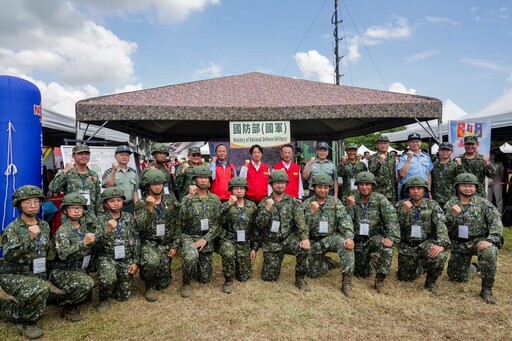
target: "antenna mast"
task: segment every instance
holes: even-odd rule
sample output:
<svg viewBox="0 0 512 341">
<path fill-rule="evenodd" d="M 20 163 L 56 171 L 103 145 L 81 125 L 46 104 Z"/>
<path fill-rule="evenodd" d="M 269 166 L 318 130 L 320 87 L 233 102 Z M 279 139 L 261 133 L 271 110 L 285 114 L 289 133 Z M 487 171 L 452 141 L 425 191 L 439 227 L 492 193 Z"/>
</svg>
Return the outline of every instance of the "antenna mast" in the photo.
<svg viewBox="0 0 512 341">
<path fill-rule="evenodd" d="M 344 38 L 339 38 L 338 33 L 338 27 L 341 22 L 342 24 L 342 20 L 338 20 L 338 7 L 339 0 L 335 0 L 335 2 L 334 7 L 335 7 L 332 19 L 331 18 L 332 25 L 333 23 L 335 27 L 333 32 L 335 44 L 334 48 L 335 60 L 335 83 L 336 85 L 340 85 L 340 81 L 343 76 L 340 72 L 339 67 L 340 62 L 343 57 L 339 55 L 339 42 Z"/>
</svg>

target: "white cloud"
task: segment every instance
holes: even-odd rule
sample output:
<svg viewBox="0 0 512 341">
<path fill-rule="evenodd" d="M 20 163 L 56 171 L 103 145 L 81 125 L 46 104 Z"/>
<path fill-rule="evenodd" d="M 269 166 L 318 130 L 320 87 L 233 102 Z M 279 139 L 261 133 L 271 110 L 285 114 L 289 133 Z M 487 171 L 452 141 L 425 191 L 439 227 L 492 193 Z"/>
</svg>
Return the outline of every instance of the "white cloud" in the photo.
<svg viewBox="0 0 512 341">
<path fill-rule="evenodd" d="M 508 66 L 504 66 L 497 63 L 490 62 L 477 59 L 465 58 L 461 60 L 462 63 L 493 71 L 500 72 L 512 72 L 512 67 Z"/>
<path fill-rule="evenodd" d="M 116 88 L 113 93 L 115 94 L 120 93 L 136 91 L 142 90 L 143 88 L 142 83 L 137 83 L 139 84 L 128 84 L 121 88 Z"/>
<path fill-rule="evenodd" d="M 194 79 L 202 79 L 213 78 L 221 76 L 222 72 L 222 65 L 213 63 L 214 62 L 210 62 L 207 66 L 202 66 L 194 71 L 193 76 Z"/>
<path fill-rule="evenodd" d="M 410 63 L 425 59 L 427 59 L 440 54 L 440 51 L 436 49 L 432 49 L 430 50 L 422 51 L 422 52 L 406 57 L 406 61 Z"/>
<path fill-rule="evenodd" d="M 506 86 L 505 91 L 512 91 L 512 73 L 506 80 Z"/>
<path fill-rule="evenodd" d="M 426 20 L 432 24 L 436 25 L 447 26 L 445 25 L 452 26 L 457 26 L 461 25 L 460 23 L 452 19 L 444 17 L 438 17 L 428 16 L 430 17 L 426 17 Z"/>
<path fill-rule="evenodd" d="M 334 83 L 335 74 L 334 73 L 334 67 L 327 57 L 321 55 L 317 50 L 311 50 L 307 52 L 299 52 L 294 55 L 294 58 L 300 70 L 306 79 L 317 80 L 326 83 Z"/>
<path fill-rule="evenodd" d="M 408 94 L 412 94 L 412 95 L 416 94 L 416 89 L 407 89 L 405 85 L 399 82 L 393 82 L 388 88 L 389 91 L 394 92 Z"/>
</svg>

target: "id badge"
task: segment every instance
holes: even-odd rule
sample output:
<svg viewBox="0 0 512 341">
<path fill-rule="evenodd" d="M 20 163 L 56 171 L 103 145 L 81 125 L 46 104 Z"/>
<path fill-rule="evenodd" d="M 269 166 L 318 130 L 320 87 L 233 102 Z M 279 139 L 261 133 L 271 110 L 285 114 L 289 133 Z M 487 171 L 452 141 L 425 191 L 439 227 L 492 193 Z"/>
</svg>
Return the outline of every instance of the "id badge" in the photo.
<svg viewBox="0 0 512 341">
<path fill-rule="evenodd" d="M 326 219 L 321 219 L 319 223 L 318 232 L 322 234 L 328 233 L 328 220 Z"/>
<path fill-rule="evenodd" d="M 274 233 L 278 233 L 280 228 L 280 221 L 274 220 L 272 222 L 271 228 L 271 232 Z"/>
<path fill-rule="evenodd" d="M 114 259 L 124 259 L 125 257 L 125 246 L 123 245 L 118 245 L 114 247 Z"/>
<path fill-rule="evenodd" d="M 413 221 L 411 227 L 411 237 L 416 238 L 422 238 L 422 229 L 421 225 L 419 221 Z"/>
<path fill-rule="evenodd" d="M 368 221 L 361 221 L 359 225 L 359 235 L 366 236 L 368 236 L 369 235 L 370 225 Z"/>
<path fill-rule="evenodd" d="M 89 267 L 91 256 L 92 255 L 88 255 L 83 258 L 82 267 L 82 269 L 85 270 Z"/>
<path fill-rule="evenodd" d="M 43 257 L 39 258 L 33 259 L 33 273 L 36 274 L 42 273 L 46 272 L 46 257 Z"/>
<path fill-rule="evenodd" d="M 163 237 L 165 234 L 165 224 L 163 223 L 157 223 L 156 228 L 156 236 L 159 237 Z"/>
<path fill-rule="evenodd" d="M 164 188 L 164 194 L 170 195 L 168 194 L 170 194 L 169 189 L 166 185 Z"/>
<path fill-rule="evenodd" d="M 245 242 L 246 240 L 245 230 L 237 230 L 237 242 Z"/>
<path fill-rule="evenodd" d="M 80 194 L 84 196 L 87 202 L 85 203 L 88 205 L 92 204 L 91 203 L 90 198 L 90 191 L 88 190 L 82 190 L 78 192 Z"/>
<path fill-rule="evenodd" d="M 355 178 L 350 178 L 350 189 L 353 190 L 357 190 L 357 187 L 355 183 Z"/>
<path fill-rule="evenodd" d="M 469 239 L 469 227 L 465 225 L 459 225 L 458 230 L 458 237 L 461 238 L 465 239 Z"/>
<path fill-rule="evenodd" d="M 209 222 L 207 218 L 204 218 L 200 220 L 201 227 L 201 231 L 208 231 L 209 229 Z"/>
</svg>

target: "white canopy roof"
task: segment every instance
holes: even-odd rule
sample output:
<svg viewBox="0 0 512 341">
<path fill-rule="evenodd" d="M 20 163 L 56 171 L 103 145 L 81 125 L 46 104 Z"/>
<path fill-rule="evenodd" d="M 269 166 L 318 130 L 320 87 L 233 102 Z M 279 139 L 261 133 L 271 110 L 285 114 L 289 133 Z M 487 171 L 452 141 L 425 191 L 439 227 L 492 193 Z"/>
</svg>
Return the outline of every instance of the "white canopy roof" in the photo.
<svg viewBox="0 0 512 341">
<path fill-rule="evenodd" d="M 508 144 L 509 143 L 504 143 L 504 144 L 500 146 L 500 150 L 504 153 L 512 153 L 512 145 Z"/>
</svg>

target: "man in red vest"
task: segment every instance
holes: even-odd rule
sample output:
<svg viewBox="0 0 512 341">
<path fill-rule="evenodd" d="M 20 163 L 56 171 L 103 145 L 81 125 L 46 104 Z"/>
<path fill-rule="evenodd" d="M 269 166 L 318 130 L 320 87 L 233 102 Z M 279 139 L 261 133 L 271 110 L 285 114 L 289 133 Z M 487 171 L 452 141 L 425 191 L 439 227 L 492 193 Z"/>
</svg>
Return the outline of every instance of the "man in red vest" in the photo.
<svg viewBox="0 0 512 341">
<path fill-rule="evenodd" d="M 304 195 L 300 166 L 292 161 L 293 155 L 294 150 L 292 145 L 288 144 L 282 146 L 280 151 L 281 161 L 275 165 L 274 164 L 273 170 L 284 170 L 288 175 L 289 181 L 286 187 L 285 193 L 290 195 L 301 201 Z M 271 191 L 270 187 L 269 194 Z"/>
<path fill-rule="evenodd" d="M 209 167 L 212 171 L 212 178 L 213 180 L 210 187 L 210 191 L 218 196 L 221 201 L 227 201 L 230 197 L 231 194 L 228 190 L 228 183 L 232 178 L 238 176 L 234 165 L 227 162 L 228 155 L 227 148 L 224 144 L 218 144 L 215 149 L 215 154 L 216 156 L 212 158 L 210 164 L 209 162 Z"/>
</svg>

